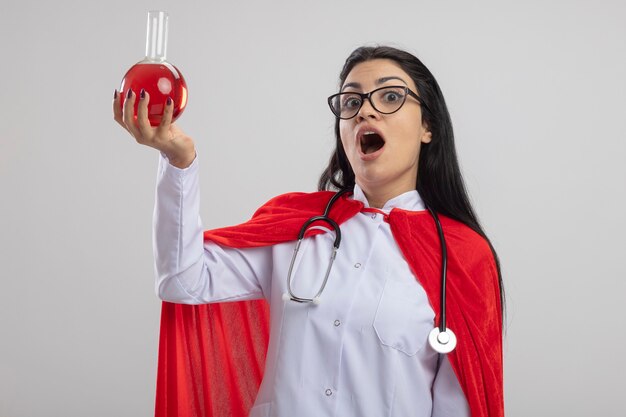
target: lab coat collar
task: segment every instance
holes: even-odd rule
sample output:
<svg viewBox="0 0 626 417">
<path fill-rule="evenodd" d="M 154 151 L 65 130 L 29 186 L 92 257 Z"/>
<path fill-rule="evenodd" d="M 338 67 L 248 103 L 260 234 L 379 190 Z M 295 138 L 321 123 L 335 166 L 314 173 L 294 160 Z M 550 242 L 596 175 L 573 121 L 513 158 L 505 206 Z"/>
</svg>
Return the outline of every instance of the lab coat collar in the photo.
<svg viewBox="0 0 626 417">
<path fill-rule="evenodd" d="M 393 208 L 398 208 L 410 211 L 422 211 L 427 209 L 417 190 L 411 190 L 395 197 L 387 201 L 382 209 L 386 213 L 390 212 Z M 366 208 L 370 208 L 369 203 L 364 193 L 357 183 L 354 187 L 353 199 L 362 202 Z"/>
</svg>

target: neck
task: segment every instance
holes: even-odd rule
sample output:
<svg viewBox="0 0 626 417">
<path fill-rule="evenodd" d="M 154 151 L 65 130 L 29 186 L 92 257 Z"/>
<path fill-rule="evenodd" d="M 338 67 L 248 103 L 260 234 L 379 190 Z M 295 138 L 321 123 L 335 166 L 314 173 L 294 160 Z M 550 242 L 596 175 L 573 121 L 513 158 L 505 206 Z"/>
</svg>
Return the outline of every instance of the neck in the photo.
<svg viewBox="0 0 626 417">
<path fill-rule="evenodd" d="M 416 190 L 415 185 L 411 186 L 408 185 L 402 186 L 381 188 L 369 187 L 359 184 L 359 185 L 368 201 L 370 207 L 375 208 L 382 209 L 389 200 L 402 194 L 409 191 Z"/>
</svg>

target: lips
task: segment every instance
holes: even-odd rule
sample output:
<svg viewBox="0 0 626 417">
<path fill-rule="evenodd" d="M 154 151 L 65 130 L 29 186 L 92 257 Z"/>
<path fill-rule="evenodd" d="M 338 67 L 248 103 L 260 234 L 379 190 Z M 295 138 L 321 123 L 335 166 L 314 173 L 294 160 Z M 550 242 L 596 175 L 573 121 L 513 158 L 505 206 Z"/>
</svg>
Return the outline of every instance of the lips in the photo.
<svg viewBox="0 0 626 417">
<path fill-rule="evenodd" d="M 356 140 L 356 145 L 362 160 L 373 160 L 381 154 L 385 144 L 385 140 L 381 132 L 377 129 L 371 126 L 363 126 L 357 131 Z"/>
</svg>

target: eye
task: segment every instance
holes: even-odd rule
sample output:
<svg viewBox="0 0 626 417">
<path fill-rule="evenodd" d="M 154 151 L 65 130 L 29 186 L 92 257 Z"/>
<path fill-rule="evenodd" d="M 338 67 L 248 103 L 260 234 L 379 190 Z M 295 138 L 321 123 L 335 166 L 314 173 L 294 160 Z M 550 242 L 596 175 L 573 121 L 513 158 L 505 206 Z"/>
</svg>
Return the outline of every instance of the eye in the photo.
<svg viewBox="0 0 626 417">
<path fill-rule="evenodd" d="M 382 98 L 383 102 L 391 104 L 396 103 L 403 100 L 404 96 L 403 92 L 400 90 L 388 90 L 383 93 Z"/>
<path fill-rule="evenodd" d="M 351 110 L 358 108 L 361 104 L 361 97 L 356 95 L 349 94 L 342 97 L 341 104 L 342 109 Z"/>
</svg>

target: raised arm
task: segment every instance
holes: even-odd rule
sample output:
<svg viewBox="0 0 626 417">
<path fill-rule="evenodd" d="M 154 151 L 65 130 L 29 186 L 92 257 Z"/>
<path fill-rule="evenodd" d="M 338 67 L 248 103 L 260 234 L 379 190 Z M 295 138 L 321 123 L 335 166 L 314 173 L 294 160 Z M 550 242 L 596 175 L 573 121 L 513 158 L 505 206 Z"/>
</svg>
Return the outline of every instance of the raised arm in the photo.
<svg viewBox="0 0 626 417">
<path fill-rule="evenodd" d="M 192 304 L 262 298 L 268 292 L 271 279 L 271 247 L 246 249 L 224 248 L 203 240 L 203 229 L 199 214 L 199 183 L 198 164 L 193 140 L 171 123 L 172 105 L 167 105 L 162 123 L 157 127 L 151 127 L 147 118 L 148 93 L 141 95 L 136 121 L 133 114 L 135 95 L 131 92 L 122 109 L 117 94 L 113 103 L 114 119 L 132 135 L 139 144 L 152 147 L 160 151 L 153 228 L 153 242 L 156 276 L 156 290 L 159 297 L 167 301 Z"/>
</svg>

